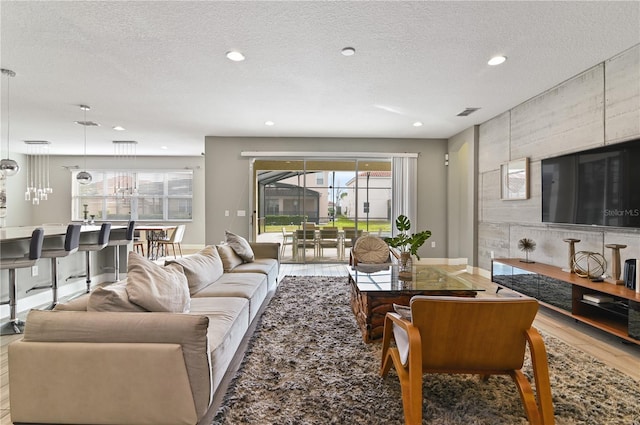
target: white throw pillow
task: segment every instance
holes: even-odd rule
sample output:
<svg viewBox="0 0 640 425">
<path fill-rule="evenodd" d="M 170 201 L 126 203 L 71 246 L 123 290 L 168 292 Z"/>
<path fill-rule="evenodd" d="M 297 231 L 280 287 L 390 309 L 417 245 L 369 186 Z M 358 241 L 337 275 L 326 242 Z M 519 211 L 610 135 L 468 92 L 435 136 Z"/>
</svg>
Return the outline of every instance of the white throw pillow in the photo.
<svg viewBox="0 0 640 425">
<path fill-rule="evenodd" d="M 178 264 L 171 264 L 165 267 L 158 265 L 133 251 L 129 251 L 128 260 L 127 281 L 126 290 L 130 301 L 150 311 L 159 312 L 172 312 L 181 313 L 189 311 L 190 303 L 190 298 L 188 282 L 182 266 Z"/>
<path fill-rule="evenodd" d="M 89 295 L 86 311 L 116 312 L 144 312 L 148 311 L 136 304 L 132 303 L 129 299 L 126 288 L 126 281 L 102 287 L 96 287 Z"/>
<path fill-rule="evenodd" d="M 174 264 L 178 264 L 182 266 L 187 279 L 191 295 L 193 295 L 221 277 L 223 273 L 223 263 L 217 249 L 213 246 L 208 246 L 195 254 L 173 260 L 166 260 L 164 265 Z"/>
<path fill-rule="evenodd" d="M 229 272 L 239 265 L 244 263 L 243 262 L 242 258 L 234 251 L 232 247 L 226 244 L 217 245 L 217 249 L 221 260 L 223 264 L 223 268 L 225 272 Z"/>
<path fill-rule="evenodd" d="M 246 239 L 229 231 L 225 231 L 226 242 L 236 253 L 239 256 L 246 262 L 251 262 L 255 259 L 254 253 L 250 245 Z"/>
</svg>

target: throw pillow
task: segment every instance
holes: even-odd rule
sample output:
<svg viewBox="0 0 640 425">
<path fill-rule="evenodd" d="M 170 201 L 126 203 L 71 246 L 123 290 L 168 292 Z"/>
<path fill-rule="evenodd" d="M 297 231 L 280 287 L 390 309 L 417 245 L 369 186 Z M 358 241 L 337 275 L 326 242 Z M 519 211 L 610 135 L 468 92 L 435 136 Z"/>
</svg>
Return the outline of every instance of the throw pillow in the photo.
<svg viewBox="0 0 640 425">
<path fill-rule="evenodd" d="M 173 264 L 163 267 L 138 254 L 134 251 L 129 251 L 126 290 L 130 301 L 150 311 L 159 312 L 175 312 L 180 313 L 189 311 L 190 301 L 189 286 L 182 266 L 178 264 Z"/>
<path fill-rule="evenodd" d="M 223 263 L 218 253 L 218 250 L 213 246 L 208 246 L 195 254 L 173 260 L 165 260 L 165 266 L 172 264 L 178 264 L 182 266 L 188 282 L 190 294 L 194 294 L 218 279 L 223 275 Z"/>
<path fill-rule="evenodd" d="M 242 258 L 238 256 L 231 246 L 225 244 L 217 245 L 217 249 L 220 257 L 223 264 L 223 268 L 225 272 L 229 272 L 239 265 L 244 263 L 243 262 Z"/>
<path fill-rule="evenodd" d="M 96 288 L 89 294 L 87 306 L 87 311 L 114 312 L 145 312 L 148 311 L 138 305 L 131 302 L 129 299 L 126 288 L 126 281 L 115 284 Z"/>
<path fill-rule="evenodd" d="M 358 238 L 353 249 L 355 255 L 359 263 L 384 263 L 388 261 L 390 253 L 388 244 L 382 239 L 376 236 L 363 236 Z"/>
<path fill-rule="evenodd" d="M 236 253 L 239 256 L 246 262 L 252 262 L 254 259 L 254 253 L 250 245 L 246 239 L 229 231 L 225 231 L 226 242 Z"/>
</svg>

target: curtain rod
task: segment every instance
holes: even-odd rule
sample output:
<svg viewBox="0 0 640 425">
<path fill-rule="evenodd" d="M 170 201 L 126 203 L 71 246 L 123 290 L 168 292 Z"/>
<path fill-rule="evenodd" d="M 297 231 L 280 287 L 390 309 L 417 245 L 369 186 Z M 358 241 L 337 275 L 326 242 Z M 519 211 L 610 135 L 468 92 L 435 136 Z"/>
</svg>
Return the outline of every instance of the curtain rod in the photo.
<svg viewBox="0 0 640 425">
<path fill-rule="evenodd" d="M 298 158 L 302 157 L 313 158 L 321 157 L 328 158 L 353 158 L 357 159 L 368 158 L 379 158 L 402 157 L 418 157 L 419 153 L 395 152 L 312 152 L 271 151 L 270 151 L 241 151 L 241 157 L 273 157 Z"/>
</svg>

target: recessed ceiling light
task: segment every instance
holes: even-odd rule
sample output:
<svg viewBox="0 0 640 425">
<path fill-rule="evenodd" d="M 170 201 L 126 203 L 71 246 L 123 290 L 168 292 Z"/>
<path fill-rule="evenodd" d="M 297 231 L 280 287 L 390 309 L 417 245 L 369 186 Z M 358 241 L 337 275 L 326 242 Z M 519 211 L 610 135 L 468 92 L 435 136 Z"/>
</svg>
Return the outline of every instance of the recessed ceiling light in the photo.
<svg viewBox="0 0 640 425">
<path fill-rule="evenodd" d="M 488 61 L 488 65 L 493 66 L 495 66 L 501 64 L 505 62 L 507 58 L 504 56 L 495 56 Z"/>
<path fill-rule="evenodd" d="M 413 123 L 414 128 L 415 127 L 419 127 L 423 126 L 423 123 L 419 121 L 417 121 Z"/>
<path fill-rule="evenodd" d="M 346 47 L 342 49 L 341 52 L 343 56 L 353 56 L 355 53 L 355 48 L 351 47 Z"/>
<path fill-rule="evenodd" d="M 167 150 L 169 148 L 166 146 L 161 146 L 162 151 L 163 150 Z"/>
<path fill-rule="evenodd" d="M 264 124 L 267 126 L 274 126 L 275 124 L 274 122 L 269 120 L 270 121 L 266 121 Z"/>
<path fill-rule="evenodd" d="M 123 127 L 118 125 L 111 128 L 114 130 L 117 131 L 123 131 L 126 129 Z"/>
<path fill-rule="evenodd" d="M 245 60 L 245 56 L 240 52 L 238 51 L 229 51 L 226 53 L 226 57 L 230 60 L 238 62 L 241 61 Z"/>
</svg>

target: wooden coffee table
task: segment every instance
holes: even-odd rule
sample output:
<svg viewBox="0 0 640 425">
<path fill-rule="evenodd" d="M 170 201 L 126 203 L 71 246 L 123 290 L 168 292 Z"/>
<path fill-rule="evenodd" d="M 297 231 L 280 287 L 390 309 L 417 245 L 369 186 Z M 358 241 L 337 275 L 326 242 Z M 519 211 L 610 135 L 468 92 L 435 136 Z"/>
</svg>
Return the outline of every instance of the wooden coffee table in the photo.
<svg viewBox="0 0 640 425">
<path fill-rule="evenodd" d="M 464 278 L 466 269 L 453 269 L 449 266 L 427 265 L 414 266 L 410 278 L 400 275 L 398 265 L 377 266 L 365 265 L 349 268 L 349 279 L 351 286 L 351 307 L 363 336 L 364 341 L 368 343 L 382 338 L 385 314 L 393 309 L 393 303 L 408 306 L 411 298 L 416 295 L 475 297 L 478 291 L 484 291 L 483 288 L 475 286 Z"/>
</svg>

